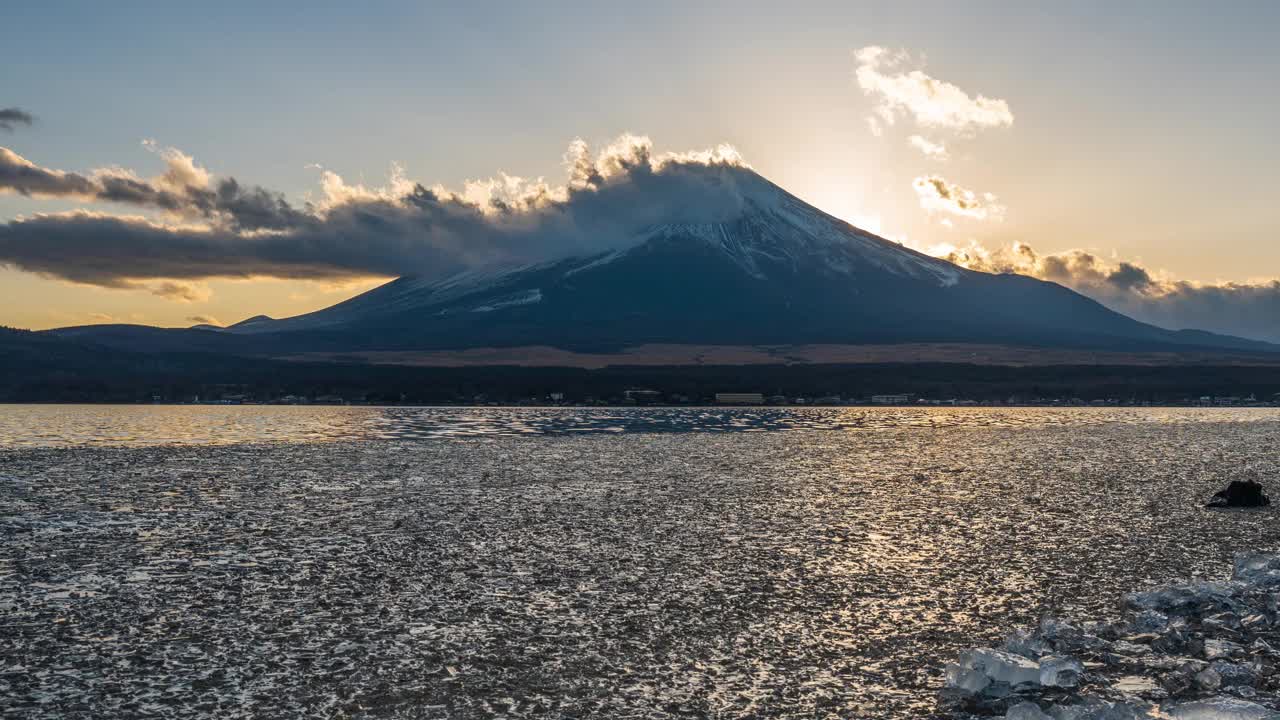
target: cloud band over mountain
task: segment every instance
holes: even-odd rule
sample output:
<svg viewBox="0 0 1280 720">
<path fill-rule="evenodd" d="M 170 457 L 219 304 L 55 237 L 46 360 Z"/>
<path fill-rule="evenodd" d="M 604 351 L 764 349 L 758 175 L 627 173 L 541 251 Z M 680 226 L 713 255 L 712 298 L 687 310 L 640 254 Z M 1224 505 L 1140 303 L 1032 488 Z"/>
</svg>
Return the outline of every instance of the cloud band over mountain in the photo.
<svg viewBox="0 0 1280 720">
<path fill-rule="evenodd" d="M 725 222 L 741 215 L 752 183 L 763 183 L 728 146 L 701 153 L 655 155 L 648 138 L 625 136 L 595 154 L 577 140 L 565 156 L 568 177 L 563 186 L 506 175 L 467 183 L 460 192 L 411 182 L 398 170 L 383 189 L 348 184 L 332 172 L 321 173 L 322 200 L 297 205 L 275 191 L 212 175 L 182 152 L 152 147 L 166 163 L 163 174 L 147 179 L 117 168 L 77 174 L 43 167 L 0 147 L 0 192 L 128 206 L 143 214 L 121 215 L 92 210 L 33 214 L 0 224 L 0 265 L 77 283 L 145 291 L 167 299 L 190 302 L 209 297 L 204 279 L 266 277 L 319 280 L 414 275 L 432 278 L 491 264 L 525 264 L 619 248 L 635 241 L 642 230 L 661 224 Z M 1043 256 L 1023 245 L 991 253 L 978 247 L 939 253 L 962 266 L 989 272 L 1014 272 L 1061 283 L 1135 318 L 1173 329 L 1192 327 L 1280 342 L 1280 282 L 1205 284 L 1166 279 L 1132 262 L 1109 262 L 1083 250 Z M 1004 210 L 993 195 L 972 192 L 937 176 L 924 176 L 913 184 L 924 210 L 979 219 L 997 219 Z"/>
<path fill-rule="evenodd" d="M 167 168 L 162 176 L 148 180 L 115 168 L 83 174 L 43 168 L 11 151 L 0 147 L 0 192 L 128 205 L 149 212 L 151 216 L 126 216 L 86 211 L 38 214 L 0 224 L 0 264 L 73 282 L 120 288 L 145 279 L 189 279 L 262 276 L 315 279 L 414 275 L 433 277 L 487 264 L 537 262 L 571 254 L 604 251 L 631 241 L 642 228 L 665 223 L 702 223 L 729 220 L 743 211 L 741 159 L 727 146 L 701 153 L 655 155 L 648 138 L 624 136 L 594 156 L 583 142 L 573 142 L 565 159 L 570 175 L 563 187 L 509 176 L 470 183 L 460 192 L 408 182 L 398 173 L 388 187 L 375 189 L 348 185 L 332 172 L 323 174 L 324 201 L 296 207 L 280 194 L 230 178 L 216 179 L 181 152 L 161 149 Z"/>
</svg>

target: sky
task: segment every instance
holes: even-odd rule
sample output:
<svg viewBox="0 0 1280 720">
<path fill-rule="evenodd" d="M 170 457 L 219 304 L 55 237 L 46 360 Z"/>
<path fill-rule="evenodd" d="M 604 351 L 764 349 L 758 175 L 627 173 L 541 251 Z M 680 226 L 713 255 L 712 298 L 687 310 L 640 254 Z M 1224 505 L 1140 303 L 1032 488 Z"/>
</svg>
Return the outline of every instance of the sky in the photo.
<svg viewBox="0 0 1280 720">
<path fill-rule="evenodd" d="M 600 189 L 566 167 L 566 154 L 596 164 L 635 156 L 630 134 L 651 139 L 653 156 L 732 146 L 708 162 L 741 162 L 823 210 L 901 243 L 978 269 L 1023 272 L 1069 285 L 1139 319 L 1280 340 L 1280 245 L 1272 176 L 1280 162 L 1280 97 L 1272 90 L 1280 64 L 1280 5 L 1268 2 L 844 2 L 453 3 L 23 3 L 7 10 L 0 75 L 0 324 L 36 329 L 99 322 L 134 322 L 168 326 L 233 322 L 261 313 L 281 317 L 325 307 L 404 272 L 443 273 L 498 257 L 530 239 L 567 248 L 544 204 L 570 203 Z M 425 216 L 456 231 L 447 237 L 411 238 Z M 408 212 L 402 199 L 415 182 L 431 192 Z M 523 219 L 493 218 L 492 199 L 502 199 Z M 382 234 L 365 248 L 371 209 Z"/>
</svg>

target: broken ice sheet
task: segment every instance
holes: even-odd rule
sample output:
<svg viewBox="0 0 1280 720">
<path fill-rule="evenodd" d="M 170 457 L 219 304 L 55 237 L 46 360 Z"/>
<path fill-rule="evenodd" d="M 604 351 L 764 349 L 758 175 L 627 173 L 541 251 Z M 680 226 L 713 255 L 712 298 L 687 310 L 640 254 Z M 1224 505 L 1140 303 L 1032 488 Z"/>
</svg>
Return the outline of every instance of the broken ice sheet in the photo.
<svg viewBox="0 0 1280 720">
<path fill-rule="evenodd" d="M 1128 595 L 1128 614 L 1117 622 L 1092 626 L 1092 632 L 1057 619 L 1043 619 L 1035 630 L 1016 630 L 1006 635 L 1006 648 L 1021 654 L 979 649 L 962 652 L 958 662 L 947 667 L 946 693 L 966 700 L 980 714 L 997 714 L 1005 709 L 1005 717 L 1030 718 L 1144 718 L 1170 717 L 1208 720 L 1277 717 L 1273 708 L 1280 704 L 1280 690 L 1271 643 L 1278 611 L 1273 578 L 1266 568 L 1280 567 L 1280 557 L 1248 552 L 1237 556 L 1232 584 L 1181 583 Z M 1038 684 L 1016 674 L 1009 668 L 1018 667 L 1029 673 L 1033 659 L 1038 657 L 1042 675 Z M 1055 678 L 1066 677 L 1073 692 L 1064 694 L 1051 687 Z M 1016 678 L 1019 684 L 999 682 L 999 678 Z M 1071 655 L 1088 659 L 1087 667 Z M 1186 651 L 1199 657 L 1181 656 Z M 1023 658 L 1015 665 L 1010 658 Z"/>
<path fill-rule="evenodd" d="M 1170 427 L 1136 415 L 1058 414 L 1050 420 L 1013 413 L 980 415 L 984 426 L 957 427 L 949 415 L 921 430 L 886 427 L 828 430 L 815 427 L 775 434 L 623 435 L 216 447 L 0 451 L 0 472 L 23 481 L 0 490 L 0 668 L 23 668 L 0 677 L 5 709 L 22 718 L 342 716 L 549 719 L 566 717 L 935 718 L 943 665 L 963 648 L 994 643 L 1007 628 L 1034 627 L 1043 613 L 1114 621 L 1116 598 L 1157 578 L 1194 577 L 1225 582 L 1233 549 L 1274 543 L 1274 523 L 1266 514 L 1207 518 L 1198 503 L 1164 500 L 1161 515 L 1116 487 L 1131 478 L 1164 498 L 1199 498 L 1218 481 L 1211 469 L 1247 455 L 1274 466 L 1274 424 L 1238 422 Z M 1051 627 L 1052 642 L 1010 651 L 1035 661 L 1054 654 L 1075 657 L 1086 667 L 1078 688 L 1049 688 L 1046 712 L 1073 694 L 1101 691 L 1090 678 L 1118 639 L 1153 651 L 1128 657 L 1125 674 L 1181 679 L 1181 665 L 1206 670 L 1199 616 L 1166 616 L 1167 626 L 1113 629 L 1073 621 Z M 1274 667 L 1273 608 L 1244 612 L 1243 606 L 1214 609 L 1222 637 L 1246 648 L 1223 662 Z M 1259 705 L 1274 699 L 1273 674 L 1254 670 L 1255 684 L 1233 685 L 1219 670 L 1222 696 L 1254 689 Z M 1033 490 L 1045 499 L 1034 507 L 1022 501 Z M 149 582 L 125 582 L 134 571 L 148 574 Z M 43 598 L 73 589 L 85 597 Z"/>
</svg>

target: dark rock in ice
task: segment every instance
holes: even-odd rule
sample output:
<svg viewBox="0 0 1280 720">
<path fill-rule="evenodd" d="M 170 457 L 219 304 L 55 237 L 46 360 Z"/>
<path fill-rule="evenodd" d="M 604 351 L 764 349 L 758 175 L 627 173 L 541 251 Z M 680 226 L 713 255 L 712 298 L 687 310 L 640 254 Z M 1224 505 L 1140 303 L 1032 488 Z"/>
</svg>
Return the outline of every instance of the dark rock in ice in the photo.
<svg viewBox="0 0 1280 720">
<path fill-rule="evenodd" d="M 1245 481 L 1233 481 L 1224 489 L 1215 494 L 1206 507 L 1218 508 L 1231 507 L 1261 507 L 1270 505 L 1270 500 L 1263 492 L 1261 484 L 1255 481 L 1247 480 Z"/>
</svg>

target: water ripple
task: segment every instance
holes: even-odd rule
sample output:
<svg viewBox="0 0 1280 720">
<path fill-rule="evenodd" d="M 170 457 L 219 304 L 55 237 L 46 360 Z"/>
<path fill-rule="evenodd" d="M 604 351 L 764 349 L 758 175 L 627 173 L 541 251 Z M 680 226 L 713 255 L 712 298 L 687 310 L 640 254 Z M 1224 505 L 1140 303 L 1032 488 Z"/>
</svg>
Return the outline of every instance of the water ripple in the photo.
<svg viewBox="0 0 1280 720">
<path fill-rule="evenodd" d="M 1280 421 L 1280 408 L 1217 409 L 1213 408 L 752 408 L 686 407 L 678 408 L 592 408 L 200 406 L 0 405 L 0 447 L 41 447 L 211 445 L 288 442 L 303 443 L 383 439 L 407 440 L 646 433 L 715 433 L 878 430 L 904 428 L 934 429 L 949 428 L 1080 427 L 1122 424 Z"/>
</svg>

